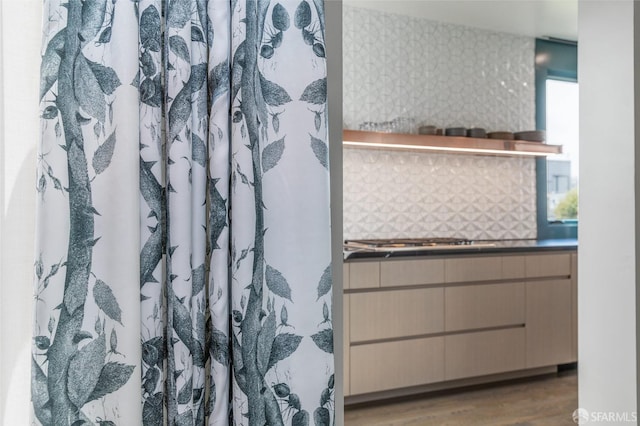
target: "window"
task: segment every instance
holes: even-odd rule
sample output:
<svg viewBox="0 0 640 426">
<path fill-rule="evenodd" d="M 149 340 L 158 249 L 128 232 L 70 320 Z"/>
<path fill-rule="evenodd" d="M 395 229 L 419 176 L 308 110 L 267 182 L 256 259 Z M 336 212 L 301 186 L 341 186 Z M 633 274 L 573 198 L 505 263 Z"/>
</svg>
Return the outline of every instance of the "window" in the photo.
<svg viewBox="0 0 640 426">
<path fill-rule="evenodd" d="M 578 149 L 578 134 L 579 130 L 578 115 L 578 82 L 546 79 L 546 121 L 547 143 L 558 145 L 563 145 L 563 154 L 547 157 L 547 220 L 553 223 L 577 221 Z"/>
<path fill-rule="evenodd" d="M 538 238 L 577 238 L 578 216 L 577 204 L 578 196 L 578 93 L 577 70 L 577 45 L 571 42 L 536 39 L 536 128 L 547 130 L 547 144 L 562 145 L 564 153 L 536 160 L 537 188 L 537 214 Z"/>
</svg>

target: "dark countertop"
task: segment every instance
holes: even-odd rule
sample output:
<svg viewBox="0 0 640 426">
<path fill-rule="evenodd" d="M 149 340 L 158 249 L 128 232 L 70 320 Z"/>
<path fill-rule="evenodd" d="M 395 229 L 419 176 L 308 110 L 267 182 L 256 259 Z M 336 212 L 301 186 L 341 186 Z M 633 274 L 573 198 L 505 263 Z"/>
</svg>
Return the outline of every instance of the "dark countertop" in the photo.
<svg viewBox="0 0 640 426">
<path fill-rule="evenodd" d="M 500 254 L 526 252 L 572 251 L 578 250 L 578 239 L 557 239 L 541 240 L 529 239 L 527 240 L 506 240 L 476 241 L 479 243 L 489 243 L 494 245 L 492 246 L 483 245 L 478 247 L 470 246 L 453 247 L 444 249 L 423 249 L 407 251 L 377 251 L 362 249 L 364 250 L 344 250 L 344 260 L 384 258 L 399 258 L 452 255 L 495 254 Z"/>
</svg>

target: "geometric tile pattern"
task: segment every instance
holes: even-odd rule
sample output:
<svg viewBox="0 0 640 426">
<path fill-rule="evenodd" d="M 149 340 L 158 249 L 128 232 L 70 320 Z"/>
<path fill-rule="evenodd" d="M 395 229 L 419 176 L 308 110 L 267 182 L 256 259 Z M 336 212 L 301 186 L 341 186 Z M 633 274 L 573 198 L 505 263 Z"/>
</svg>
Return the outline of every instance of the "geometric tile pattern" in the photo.
<svg viewBox="0 0 640 426">
<path fill-rule="evenodd" d="M 534 55 L 534 38 L 525 37 L 346 6 L 343 10 L 343 128 L 357 129 L 360 123 L 368 121 L 387 121 L 397 117 L 414 117 L 419 124 L 432 124 L 441 127 L 483 127 L 490 131 L 500 130 L 515 131 L 535 128 Z M 500 157 L 422 153 L 344 148 L 344 238 L 373 238 L 455 236 L 476 239 L 536 238 L 535 162 L 532 158 Z"/>
<path fill-rule="evenodd" d="M 534 38 L 502 33 L 353 7 L 344 5 L 343 10 L 343 82 L 344 128 L 357 129 L 360 123 L 368 121 L 387 121 L 400 116 L 414 117 L 418 123 L 436 125 L 440 127 L 482 127 L 490 131 L 511 131 L 535 129 Z"/>
<path fill-rule="evenodd" d="M 456 237 L 480 239 L 536 238 L 535 162 L 532 158 L 483 156 L 343 148 L 343 215 L 345 239 L 408 237 Z"/>
</svg>

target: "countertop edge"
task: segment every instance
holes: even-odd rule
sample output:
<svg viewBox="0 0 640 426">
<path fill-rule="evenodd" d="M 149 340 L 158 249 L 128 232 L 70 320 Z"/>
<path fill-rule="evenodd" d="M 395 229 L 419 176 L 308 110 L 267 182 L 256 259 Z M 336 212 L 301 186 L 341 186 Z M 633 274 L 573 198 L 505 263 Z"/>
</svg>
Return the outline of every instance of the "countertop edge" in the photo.
<svg viewBox="0 0 640 426">
<path fill-rule="evenodd" d="M 577 251 L 578 247 L 578 242 L 574 239 L 569 239 L 565 240 L 533 240 L 527 245 L 514 246 L 513 241 L 501 243 L 496 241 L 496 246 L 490 247 L 486 247 L 455 249 L 457 248 L 432 250 L 400 251 L 395 252 L 391 251 L 344 251 L 344 261 L 364 259 L 410 258 L 458 255 L 510 254 L 511 253 L 573 251 Z"/>
</svg>

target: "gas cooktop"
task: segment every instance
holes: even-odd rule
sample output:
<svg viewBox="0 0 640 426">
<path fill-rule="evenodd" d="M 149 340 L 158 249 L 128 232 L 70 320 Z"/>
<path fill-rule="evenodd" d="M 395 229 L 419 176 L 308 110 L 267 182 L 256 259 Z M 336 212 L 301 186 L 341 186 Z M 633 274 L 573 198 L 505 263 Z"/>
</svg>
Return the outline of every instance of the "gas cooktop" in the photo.
<svg viewBox="0 0 640 426">
<path fill-rule="evenodd" d="M 426 250 L 476 248 L 485 247 L 492 247 L 496 244 L 485 242 L 477 242 L 472 240 L 461 238 L 451 238 L 435 237 L 433 238 L 409 238 L 377 239 L 345 240 L 344 245 L 345 249 L 352 250 L 379 251 L 413 251 Z"/>
</svg>

